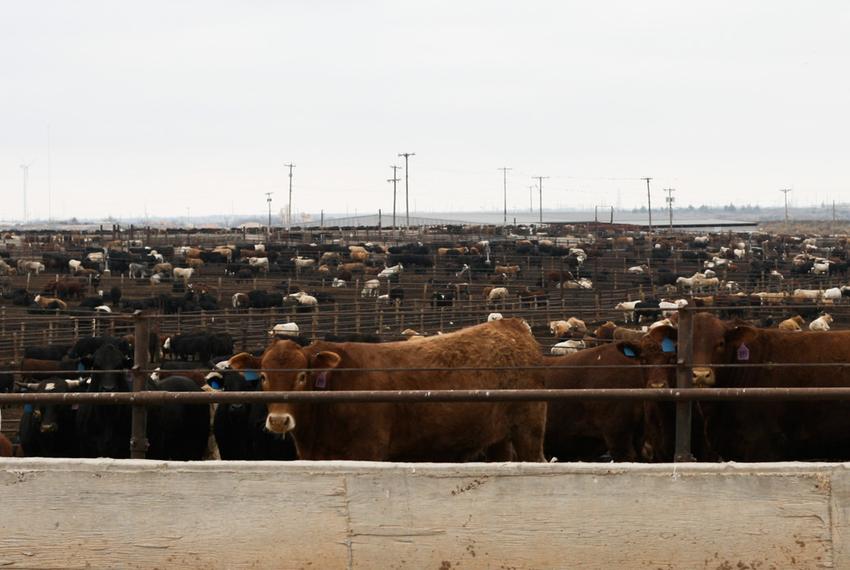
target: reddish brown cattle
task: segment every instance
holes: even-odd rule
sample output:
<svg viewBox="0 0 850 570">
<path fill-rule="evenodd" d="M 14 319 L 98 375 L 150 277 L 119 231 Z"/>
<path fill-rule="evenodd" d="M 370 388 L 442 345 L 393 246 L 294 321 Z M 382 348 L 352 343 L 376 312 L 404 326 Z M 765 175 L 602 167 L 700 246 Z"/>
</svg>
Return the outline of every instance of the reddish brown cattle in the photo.
<svg viewBox="0 0 850 570">
<path fill-rule="evenodd" d="M 13 457 L 14 455 L 13 445 L 7 437 L 0 432 L 0 457 Z"/>
<path fill-rule="evenodd" d="M 577 460 L 592 461 L 607 453 L 616 461 L 635 461 L 639 459 L 661 461 L 672 459 L 672 405 L 637 401 L 561 401 L 549 402 L 547 417 L 545 448 L 547 457 L 556 457 L 560 460 Z M 545 365 L 553 367 L 545 372 L 545 387 L 551 389 L 653 388 L 666 388 L 676 384 L 674 368 L 643 369 L 635 366 L 641 364 L 675 364 L 675 352 L 664 353 L 660 343 L 663 338 L 660 333 L 653 333 L 640 342 L 616 342 L 562 356 L 544 358 Z M 625 368 L 594 368 L 599 365 L 619 365 Z M 583 365 L 589 368 L 558 368 L 556 367 Z"/>
<path fill-rule="evenodd" d="M 794 363 L 850 363 L 850 331 L 822 332 L 803 331 L 792 334 L 775 329 L 759 329 L 742 322 L 725 322 L 705 312 L 694 315 L 694 359 L 693 380 L 696 386 L 733 388 L 744 387 L 850 387 L 850 368 L 842 366 L 754 368 L 713 366 L 720 364 Z M 714 453 L 726 460 L 751 461 L 786 460 L 850 460 L 850 402 L 809 402 L 771 401 L 767 402 L 722 402 L 701 404 L 706 418 L 705 433 Z"/>
<path fill-rule="evenodd" d="M 22 379 L 44 379 L 56 376 L 61 378 L 72 379 L 77 378 L 80 374 L 77 368 L 79 360 L 65 360 L 59 361 L 25 358 L 21 360 L 20 369 Z"/>
<path fill-rule="evenodd" d="M 88 287 L 87 281 L 82 281 L 76 278 L 65 278 L 58 281 L 53 281 L 46 284 L 44 288 L 45 292 L 53 293 L 58 297 L 62 299 L 75 298 L 82 299 Z"/>
<path fill-rule="evenodd" d="M 303 349 L 290 340 L 279 340 L 270 345 L 260 359 L 243 352 L 230 360 L 231 366 L 238 369 L 261 369 L 262 389 L 276 391 L 349 390 L 481 389 L 542 388 L 542 381 L 525 370 L 511 370 L 512 367 L 537 366 L 541 362 L 540 349 L 523 321 L 516 319 L 503 319 L 475 326 L 454 333 L 426 338 L 416 343 L 398 342 L 379 344 L 315 342 Z M 301 459 L 317 460 L 322 459 L 420 461 L 461 461 L 479 456 L 486 451 L 490 459 L 510 460 L 514 453 L 519 461 L 542 461 L 546 413 L 546 403 L 499 402 L 495 403 L 324 404 L 270 404 L 266 427 L 276 433 L 293 433 Z M 375 367 L 408 368 L 439 368 L 444 372 L 367 370 Z M 453 371 L 449 369 L 476 366 L 510 368 L 506 370 Z M 310 368 L 311 372 L 287 372 L 298 368 Z M 338 372 L 335 368 L 356 370 Z"/>
</svg>

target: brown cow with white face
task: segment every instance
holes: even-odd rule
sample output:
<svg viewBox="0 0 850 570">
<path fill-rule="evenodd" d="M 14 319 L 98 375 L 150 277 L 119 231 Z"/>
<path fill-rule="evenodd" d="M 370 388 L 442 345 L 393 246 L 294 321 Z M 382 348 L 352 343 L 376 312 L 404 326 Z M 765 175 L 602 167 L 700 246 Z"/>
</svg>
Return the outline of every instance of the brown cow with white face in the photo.
<svg viewBox="0 0 850 570">
<path fill-rule="evenodd" d="M 540 349 L 525 323 L 518 319 L 503 319 L 475 326 L 449 334 L 426 338 L 416 343 L 398 342 L 380 344 L 316 342 L 303 348 L 288 340 L 278 340 L 268 347 L 261 358 L 242 353 L 230 359 L 233 369 L 261 369 L 262 388 L 267 391 L 475 389 L 540 388 L 543 382 L 527 370 L 510 368 L 538 366 L 541 362 Z M 514 457 L 521 461 L 543 461 L 543 441 L 546 417 L 546 404 L 541 402 L 496 402 L 492 403 L 413 403 L 337 404 L 271 403 L 265 427 L 275 433 L 293 433 L 301 459 L 316 460 L 328 459 L 418 461 L 463 461 L 487 453 L 490 460 L 509 460 Z M 373 368 L 437 368 L 441 372 L 404 370 L 384 371 Z M 451 370 L 475 366 L 508 368 L 504 370 Z"/>
</svg>

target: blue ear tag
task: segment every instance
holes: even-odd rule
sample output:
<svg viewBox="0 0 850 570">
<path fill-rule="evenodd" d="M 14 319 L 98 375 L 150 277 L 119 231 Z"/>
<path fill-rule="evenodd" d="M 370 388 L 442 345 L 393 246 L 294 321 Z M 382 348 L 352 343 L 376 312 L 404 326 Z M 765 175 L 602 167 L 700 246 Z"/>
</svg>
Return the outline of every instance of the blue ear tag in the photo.
<svg viewBox="0 0 850 570">
<path fill-rule="evenodd" d="M 31 404 L 25 404 L 24 407 L 24 413 L 32 413 L 33 411 L 33 405 Z"/>
<path fill-rule="evenodd" d="M 260 378 L 259 374 L 254 370 L 245 370 L 243 374 L 244 374 L 244 376 L 245 380 L 249 382 L 258 381 Z"/>
<path fill-rule="evenodd" d="M 210 386 L 214 389 L 219 390 L 221 386 L 220 385 L 218 381 L 214 380 L 213 379 L 210 383 Z"/>
<path fill-rule="evenodd" d="M 637 356 L 635 352 L 630 346 L 626 345 L 623 348 L 623 352 L 625 356 L 633 358 Z"/>
<path fill-rule="evenodd" d="M 81 372 L 86 370 L 85 365 L 81 362 L 79 362 L 77 366 L 77 371 L 79 371 Z"/>
<path fill-rule="evenodd" d="M 740 361 L 747 361 L 750 357 L 750 353 L 748 348 L 745 344 L 741 344 L 737 351 L 737 359 Z"/>
<path fill-rule="evenodd" d="M 315 388 L 320 389 L 327 389 L 327 378 L 328 372 L 324 371 L 317 375 L 314 384 Z"/>
<path fill-rule="evenodd" d="M 662 351 L 666 353 L 671 353 L 676 352 L 676 344 L 671 338 L 665 337 L 662 341 L 661 345 L 662 347 Z"/>
</svg>

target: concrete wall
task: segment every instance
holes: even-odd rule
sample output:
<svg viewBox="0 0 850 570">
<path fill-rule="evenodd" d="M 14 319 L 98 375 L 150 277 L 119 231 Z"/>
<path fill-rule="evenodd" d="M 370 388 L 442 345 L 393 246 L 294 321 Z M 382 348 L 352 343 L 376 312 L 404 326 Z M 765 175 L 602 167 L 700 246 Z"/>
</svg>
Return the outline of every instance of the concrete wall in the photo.
<svg viewBox="0 0 850 570">
<path fill-rule="evenodd" d="M 380 464 L 353 462 L 233 463 L 216 462 L 184 464 L 147 461 L 0 459 L 0 568 L 152 567 L 255 568 L 427 568 L 444 570 L 462 568 L 683 568 L 742 569 L 850 567 L 850 464 L 671 465 L 527 464 Z"/>
</svg>

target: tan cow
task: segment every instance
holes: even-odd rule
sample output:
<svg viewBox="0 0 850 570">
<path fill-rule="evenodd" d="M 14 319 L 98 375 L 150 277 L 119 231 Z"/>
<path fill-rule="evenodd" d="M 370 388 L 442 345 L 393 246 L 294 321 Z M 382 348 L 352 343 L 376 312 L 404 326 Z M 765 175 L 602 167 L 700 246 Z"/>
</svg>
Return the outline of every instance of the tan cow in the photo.
<svg viewBox="0 0 850 570">
<path fill-rule="evenodd" d="M 796 315 L 796 316 L 786 319 L 779 323 L 778 327 L 780 330 L 793 331 L 801 331 L 802 327 L 805 323 L 804 319 L 800 315 Z"/>
</svg>

